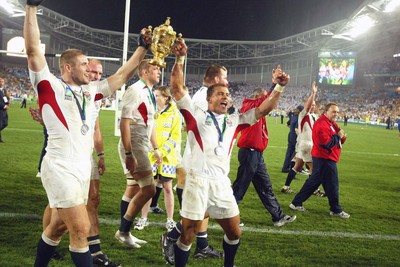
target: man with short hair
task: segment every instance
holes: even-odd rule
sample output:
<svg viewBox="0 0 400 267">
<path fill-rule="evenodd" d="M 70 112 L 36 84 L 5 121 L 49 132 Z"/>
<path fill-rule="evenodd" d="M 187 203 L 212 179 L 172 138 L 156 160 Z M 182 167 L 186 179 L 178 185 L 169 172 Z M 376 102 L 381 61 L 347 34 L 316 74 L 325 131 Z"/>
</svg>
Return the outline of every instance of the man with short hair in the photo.
<svg viewBox="0 0 400 267">
<path fill-rule="evenodd" d="M 37 19 L 37 8 L 43 0 L 27 0 L 24 28 L 24 38 L 31 81 L 38 96 L 42 116 L 49 135 L 47 151 L 42 163 L 41 178 L 49 200 L 50 206 L 53 210 L 50 223 L 43 233 L 38 245 L 35 266 L 47 266 L 56 247 L 59 243 L 66 229 L 68 230 L 70 244 L 69 248 L 72 260 L 76 266 L 88 267 L 93 264 L 87 241 L 90 228 L 90 222 L 85 204 L 87 203 L 90 180 L 90 156 L 92 152 L 93 130 L 88 124 L 92 118 L 91 112 L 94 107 L 94 101 L 110 95 L 119 88 L 132 77 L 139 64 L 144 57 L 151 42 L 148 31 L 143 29 L 139 38 L 139 46 L 129 60 L 110 77 L 102 81 L 90 82 L 89 75 L 90 70 L 87 57 L 82 51 L 75 49 L 68 49 L 61 54 L 60 61 L 61 80 L 51 74 L 44 55 L 40 48 L 40 32 Z"/>
<path fill-rule="evenodd" d="M 330 215 L 346 219 L 350 217 L 349 213 L 344 212 L 339 203 L 339 184 L 337 167 L 337 163 L 340 157 L 342 145 L 346 140 L 347 135 L 343 130 L 339 128 L 336 122 L 335 122 L 339 114 L 339 109 L 336 103 L 328 103 L 325 108 L 325 112 L 314 124 L 312 132 L 313 147 L 311 152 L 313 164 L 313 170 L 310 178 L 306 180 L 303 186 L 289 206 L 291 209 L 303 212 L 307 209 L 303 208 L 303 204 L 318 188 L 322 184 L 328 198 L 330 207 Z"/>
<path fill-rule="evenodd" d="M 117 240 L 131 248 L 139 248 L 138 240 L 130 234 L 130 230 L 135 217 L 155 193 L 155 187 L 151 163 L 149 157 L 149 145 L 151 142 L 153 155 L 156 160 L 157 166 L 162 162 L 162 157 L 157 144 L 154 127 L 154 119 L 156 115 L 156 101 L 153 91 L 153 87 L 159 82 L 161 73 L 159 67 L 149 63 L 149 60 L 143 60 L 140 64 L 138 71 L 139 81 L 128 87 L 123 96 L 122 101 L 121 120 L 120 124 L 121 136 L 121 140 L 119 145 L 120 157 L 123 163 L 124 172 L 127 177 L 127 183 L 125 191 L 121 201 L 121 223 L 119 228 L 115 234 Z M 145 227 L 147 223 L 147 218 L 140 218 L 137 226 Z M 150 201 L 146 206 L 147 212 L 150 205 Z"/>
<path fill-rule="evenodd" d="M 228 175 L 230 166 L 230 160 L 232 149 L 232 142 L 240 130 L 253 124 L 259 119 L 269 113 L 277 104 L 284 87 L 289 80 L 288 76 L 282 73 L 278 77 L 278 83 L 270 97 L 264 100 L 260 106 L 240 115 L 236 114 L 227 115 L 227 111 L 232 102 L 230 94 L 226 84 L 218 83 L 211 86 L 207 89 L 207 98 L 208 106 L 207 111 L 195 105 L 184 86 L 183 77 L 183 65 L 187 50 L 183 39 L 179 39 L 174 48 L 176 59 L 171 76 L 171 91 L 186 122 L 187 136 L 193 157 L 191 164 L 187 170 L 188 172 L 183 193 L 181 214 L 182 218 L 182 234 L 173 246 L 175 255 L 175 266 L 186 266 L 190 253 L 191 243 L 199 230 L 203 219 L 209 216 L 216 219 L 224 231 L 223 245 L 224 251 L 224 267 L 234 267 L 234 259 L 240 243 L 241 230 L 239 225 L 240 221 L 239 210 L 235 200 Z M 163 252 L 170 254 L 173 242 L 163 234 Z"/>
<path fill-rule="evenodd" d="M 100 266 L 117 267 L 122 265 L 111 261 L 108 257 L 101 249 L 100 243 L 98 211 L 100 200 L 100 196 L 99 192 L 100 188 L 100 176 L 103 175 L 106 169 L 105 161 L 104 146 L 99 120 L 99 116 L 102 100 L 98 100 L 94 102 L 94 107 L 92 110 L 93 114 L 91 126 L 94 130 L 93 145 L 94 153 L 92 153 L 91 161 L 92 165 L 88 201 L 86 206 L 88 213 L 91 226 L 89 232 L 88 241 L 89 249 L 93 259 L 93 264 Z M 90 71 L 89 74 L 90 81 L 100 81 L 103 73 L 103 67 L 101 63 L 98 59 L 90 58 L 88 59 Z M 97 156 L 97 162 L 95 158 L 95 153 Z"/>
<path fill-rule="evenodd" d="M 237 144 L 239 148 L 238 155 L 239 165 L 236 178 L 232 186 L 234 195 L 237 203 L 241 202 L 251 182 L 252 182 L 257 193 L 263 205 L 271 215 L 274 226 L 279 227 L 292 222 L 297 219 L 295 215 L 291 216 L 287 215 L 283 212 L 279 203 L 273 191 L 271 180 L 266 167 L 263 156 L 263 152 L 267 147 L 269 140 L 266 118 L 262 117 L 253 125 L 243 130 Z M 278 66 L 278 70 L 274 70 L 272 74 L 272 78 L 273 85 L 268 93 L 264 88 L 256 88 L 253 93 L 253 97 L 244 99 L 242 104 L 241 113 L 257 107 L 267 99 L 277 84 L 276 77 L 280 70 L 280 66 Z"/>
<path fill-rule="evenodd" d="M 316 119 L 314 112 L 316 107 L 315 98 L 317 90 L 316 82 L 314 80 L 312 87 L 310 95 L 304 105 L 304 109 L 299 113 L 298 118 L 298 133 L 297 137 L 296 146 L 295 164 L 293 168 L 291 168 L 288 174 L 284 185 L 280 192 L 285 193 L 295 193 L 290 187 L 290 185 L 297 173 L 301 172 L 305 163 L 308 165 L 310 174 L 312 173 L 312 159 L 311 152 L 313 144 L 312 141 L 312 131 L 314 123 Z"/>
<path fill-rule="evenodd" d="M 282 168 L 282 172 L 287 174 L 290 170 L 290 168 L 295 164 L 291 161 L 295 155 L 295 150 L 297 139 L 298 121 L 298 117 L 299 113 L 305 108 L 301 105 L 298 105 L 294 111 L 292 116 L 289 116 L 289 122 L 288 120 L 287 125 L 289 128 L 288 139 L 288 143 L 284 161 Z"/>
<path fill-rule="evenodd" d="M 91 158 L 91 162 L 92 166 L 91 171 L 91 178 L 89 188 L 89 196 L 87 204 L 87 209 L 91 226 L 90 229 L 88 239 L 89 249 L 93 259 L 93 263 L 99 266 L 104 266 L 115 267 L 120 266 L 120 264 L 112 262 L 107 255 L 103 253 L 100 247 L 99 225 L 98 216 L 98 208 L 100 201 L 99 188 L 100 190 L 100 176 L 105 172 L 104 153 L 103 139 L 102 138 L 98 115 L 100 110 L 102 99 L 94 102 L 95 106 L 92 119 L 91 126 L 94 130 L 94 148 L 98 157 L 98 161 L 95 160 L 93 152 Z M 90 81 L 100 81 L 103 72 L 101 63 L 98 59 L 88 58 L 90 71 L 89 74 Z M 52 213 L 48 204 L 45 210 L 43 218 L 43 230 L 46 229 L 50 222 Z M 43 121 L 41 117 L 39 109 L 30 109 L 33 119 L 37 121 L 43 125 Z M 52 257 L 56 259 L 62 258 L 56 250 Z M 47 132 L 44 126 L 45 136 L 45 149 L 47 145 Z M 40 162 L 41 162 L 43 157 L 42 156 Z"/>
<path fill-rule="evenodd" d="M 227 69 L 223 66 L 214 63 L 213 65 L 209 66 L 205 72 L 203 79 L 203 86 L 198 89 L 192 98 L 193 104 L 202 110 L 206 112 L 208 108 L 207 97 L 207 88 L 215 84 L 223 84 L 228 86 Z M 215 249 L 208 242 L 207 235 L 208 237 L 207 231 L 209 219 L 207 216 L 202 222 L 196 237 L 197 238 L 195 254 L 194 255 L 195 258 L 218 258 L 223 257 L 224 253 Z M 185 170 L 180 172 L 180 175 L 177 175 L 177 194 L 181 206 L 182 204 L 182 195 L 187 173 L 193 159 L 190 147 L 187 141 L 182 159 L 182 165 Z M 177 222 L 175 226 L 168 234 L 168 238 L 174 241 L 178 240 L 182 230 L 181 222 Z M 169 257 L 164 252 L 167 263 L 174 264 L 174 261 L 173 257 Z"/>
<path fill-rule="evenodd" d="M 0 78 L 0 143 L 4 143 L 3 139 L 2 141 L 1 131 L 7 127 L 8 125 L 8 115 L 7 111 L 9 108 L 9 99 L 7 95 L 7 92 L 4 86 L 5 82 L 6 81 L 2 78 Z"/>
</svg>

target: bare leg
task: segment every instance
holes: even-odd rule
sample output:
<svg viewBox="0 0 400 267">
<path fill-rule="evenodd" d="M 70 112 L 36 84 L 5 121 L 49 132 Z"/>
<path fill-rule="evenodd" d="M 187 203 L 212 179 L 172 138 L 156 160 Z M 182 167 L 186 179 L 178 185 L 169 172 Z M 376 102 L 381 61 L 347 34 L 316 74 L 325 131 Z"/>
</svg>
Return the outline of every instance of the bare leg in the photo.
<svg viewBox="0 0 400 267">
<path fill-rule="evenodd" d="M 167 215 L 168 218 L 172 220 L 173 220 L 174 206 L 174 196 L 172 186 L 172 180 L 165 182 L 163 182 L 164 194 L 164 198 Z"/>
<path fill-rule="evenodd" d="M 100 201 L 99 190 L 100 184 L 100 180 L 91 180 L 90 182 L 89 197 L 88 201 L 87 206 L 86 206 L 91 226 L 89 233 L 89 236 L 94 236 L 99 235 L 99 228 L 98 213 L 98 209 Z"/>
<path fill-rule="evenodd" d="M 241 230 L 239 225 L 240 221 L 239 215 L 235 216 L 236 217 L 225 219 L 218 219 L 217 221 L 223 229 L 225 233 L 223 244 L 224 252 L 225 252 L 224 259 L 224 266 L 229 267 L 234 266 L 234 259 L 238 248 L 240 243 Z"/>
<path fill-rule="evenodd" d="M 49 204 L 48 204 L 45 209 L 43 216 L 42 223 L 43 230 L 45 230 L 50 223 L 51 219 L 51 210 Z"/>
</svg>

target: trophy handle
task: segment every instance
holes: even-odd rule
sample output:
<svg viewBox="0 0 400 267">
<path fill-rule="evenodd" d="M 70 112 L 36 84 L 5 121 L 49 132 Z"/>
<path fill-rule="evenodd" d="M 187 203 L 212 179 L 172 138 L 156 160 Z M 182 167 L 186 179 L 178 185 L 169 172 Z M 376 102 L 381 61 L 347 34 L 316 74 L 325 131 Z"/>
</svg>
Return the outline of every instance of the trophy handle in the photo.
<svg viewBox="0 0 400 267">
<path fill-rule="evenodd" d="M 153 33 L 152 27 L 150 24 L 147 29 L 147 31 L 150 33 L 149 36 L 152 41 Z"/>
<path fill-rule="evenodd" d="M 178 37 L 174 40 L 174 44 L 171 48 L 170 51 L 171 55 L 173 52 L 173 48 L 177 42 L 178 41 L 182 39 L 182 34 L 180 33 L 179 32 Z"/>
</svg>

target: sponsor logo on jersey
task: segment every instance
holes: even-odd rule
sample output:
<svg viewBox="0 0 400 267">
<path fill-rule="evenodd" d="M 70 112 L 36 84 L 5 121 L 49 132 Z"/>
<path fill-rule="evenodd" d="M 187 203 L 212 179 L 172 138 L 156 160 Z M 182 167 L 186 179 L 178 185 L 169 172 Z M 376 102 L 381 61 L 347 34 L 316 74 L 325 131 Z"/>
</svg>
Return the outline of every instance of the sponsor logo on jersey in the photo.
<svg viewBox="0 0 400 267">
<path fill-rule="evenodd" d="M 211 116 L 209 115 L 208 114 L 205 120 L 205 125 L 210 126 L 213 124 L 213 121 Z"/>
</svg>

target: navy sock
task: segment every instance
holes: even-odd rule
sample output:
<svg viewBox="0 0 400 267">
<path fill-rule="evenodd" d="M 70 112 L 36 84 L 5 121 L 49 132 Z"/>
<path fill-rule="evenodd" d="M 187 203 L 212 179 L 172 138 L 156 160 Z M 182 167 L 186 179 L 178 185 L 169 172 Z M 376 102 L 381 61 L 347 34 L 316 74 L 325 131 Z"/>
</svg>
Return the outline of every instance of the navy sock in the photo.
<svg viewBox="0 0 400 267">
<path fill-rule="evenodd" d="M 128 208 L 130 202 L 122 200 L 121 199 L 120 207 L 121 223 L 122 225 L 122 220 Z"/>
<path fill-rule="evenodd" d="M 180 222 L 176 223 L 175 227 L 169 232 L 168 232 L 167 236 L 172 240 L 175 241 L 180 237 L 182 229 L 182 226 Z"/>
<path fill-rule="evenodd" d="M 224 267 L 233 267 L 234 265 L 234 259 L 237 251 L 240 244 L 240 242 L 237 244 L 231 245 L 233 244 L 229 244 L 224 240 L 223 240 L 224 258 Z"/>
<path fill-rule="evenodd" d="M 126 220 L 124 216 L 121 221 L 121 225 L 120 226 L 119 231 L 125 233 L 130 231 L 132 223 L 134 222 L 132 221 Z"/>
<path fill-rule="evenodd" d="M 158 203 L 158 200 L 160 196 L 161 192 L 163 188 L 162 186 L 160 187 L 156 186 L 156 192 L 152 199 L 152 201 L 150 207 L 156 207 Z"/>
<path fill-rule="evenodd" d="M 100 243 L 100 239 L 99 235 L 94 235 L 96 236 L 91 236 L 87 238 L 89 247 L 89 250 L 92 255 L 95 254 L 96 254 L 101 251 Z"/>
<path fill-rule="evenodd" d="M 175 263 L 175 267 L 184 267 L 188 261 L 190 254 L 190 250 L 186 251 L 184 251 L 178 247 L 176 243 L 174 245 Z"/>
<path fill-rule="evenodd" d="M 291 182 L 292 182 L 296 175 L 296 172 L 292 169 L 291 168 L 287 176 L 287 178 L 285 184 L 285 186 L 290 186 Z"/>
<path fill-rule="evenodd" d="M 52 246 L 44 242 L 42 238 L 41 237 L 38 243 L 37 252 L 37 253 L 35 262 L 34 267 L 38 267 L 47 266 L 50 261 L 53 254 L 56 248 L 56 246 Z"/>
<path fill-rule="evenodd" d="M 91 267 L 93 266 L 92 257 L 89 250 L 83 253 L 79 252 L 74 252 L 70 250 L 70 252 L 72 260 L 76 267 Z"/>
<path fill-rule="evenodd" d="M 197 249 L 203 249 L 207 247 L 208 245 L 207 234 L 206 230 L 205 232 L 198 232 L 196 236 L 198 238 L 196 239 L 197 241 L 196 243 Z"/>
</svg>

